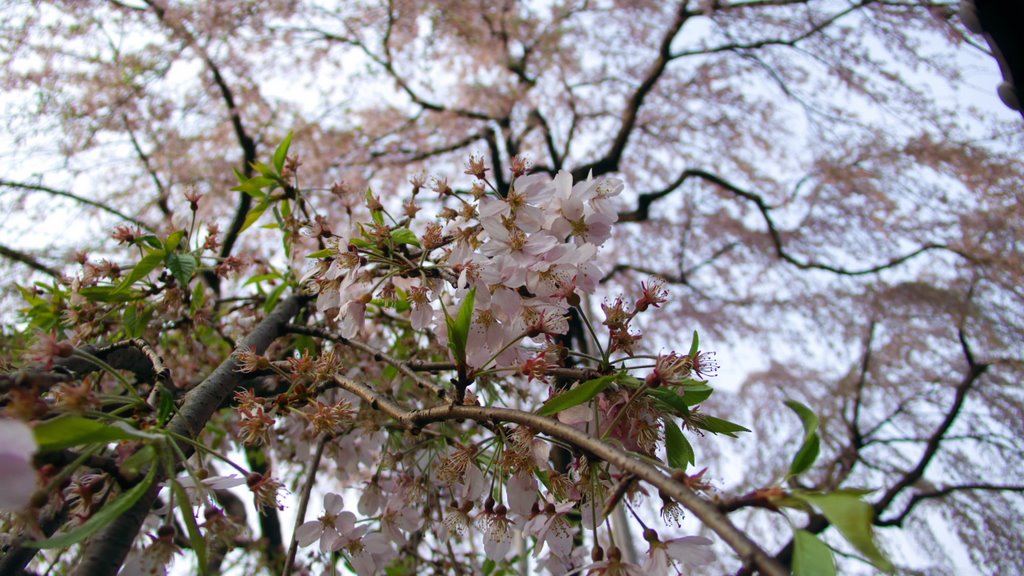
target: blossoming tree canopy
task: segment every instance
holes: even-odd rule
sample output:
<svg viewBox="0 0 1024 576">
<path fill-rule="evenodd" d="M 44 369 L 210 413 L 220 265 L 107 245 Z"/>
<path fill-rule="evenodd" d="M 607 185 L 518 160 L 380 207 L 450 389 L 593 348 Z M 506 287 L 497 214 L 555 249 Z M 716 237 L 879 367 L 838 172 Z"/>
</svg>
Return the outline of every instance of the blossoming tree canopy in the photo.
<svg viewBox="0 0 1024 576">
<path fill-rule="evenodd" d="M 1022 337 L 1020 245 L 1024 239 L 1020 116 L 998 102 L 999 65 L 984 47 L 1006 45 L 981 7 L 934 1 L 847 3 L 834 0 L 621 2 L 317 1 L 52 0 L 1 4 L 0 265 L 5 273 L 0 348 L 0 572 L 89 575 L 188 573 L 566 574 L 1015 572 L 1024 562 L 1014 527 L 1021 523 Z"/>
<path fill-rule="evenodd" d="M 502 191 L 488 179 L 479 158 L 470 158 L 466 172 L 476 178 L 467 192 L 435 185 L 437 214 L 429 219 L 411 208 L 422 200 L 418 182 L 398 219 L 369 191 L 364 196 L 365 211 L 348 211 L 338 222 L 326 218 L 300 187 L 288 137 L 258 176 L 242 179 L 238 187 L 278 217 L 298 218 L 307 237 L 321 244 L 302 278 L 281 278 L 297 295 L 267 303 L 264 318 L 218 369 L 179 399 L 164 362 L 140 337 L 91 352 L 45 338 L 37 348 L 33 375 L 40 382 L 58 366 L 72 377 L 41 397 L 13 394 L 9 409 L 39 423 L 33 430 L 45 453 L 74 448 L 84 451 L 71 465 L 39 471 L 47 486 L 72 485 L 63 492 L 36 491 L 35 473 L 28 463 L 36 440 L 21 421 L 4 420 L 15 440 L 6 461 L 9 509 L 78 510 L 68 522 L 54 522 L 47 533 L 22 545 L 44 549 L 81 545 L 84 558 L 136 510 L 135 531 L 149 522 L 158 528 L 152 542 L 135 549 L 119 546 L 131 569 L 162 571 L 177 551 L 176 526 L 203 572 L 215 547 L 226 548 L 241 528 L 224 510 L 227 489 L 243 479 L 210 474 L 224 465 L 241 471 L 259 511 L 283 508 L 283 483 L 269 466 L 241 466 L 220 448 L 231 444 L 311 462 L 301 483 L 298 519 L 282 570 L 344 563 L 361 575 L 436 561 L 456 570 L 492 570 L 533 556 L 553 573 L 639 571 L 639 559 L 623 558 L 621 546 L 633 538 L 630 527 L 610 525 L 609 517 L 620 507 L 628 509 L 649 544 L 644 570 L 655 573 L 702 566 L 714 560 L 708 537 L 662 537 L 640 505 L 655 492 L 668 529 L 677 529 L 686 509 L 767 574 L 786 571 L 727 519 L 710 499 L 703 473 L 687 474 L 696 456 L 683 430 L 733 436 L 748 429 L 702 411 L 717 365 L 694 333 L 687 352 L 642 353 L 637 317 L 656 313 L 670 298 L 661 280 L 644 281 L 635 300 L 620 297 L 604 304 L 600 323 L 584 305 L 603 275 L 595 260 L 617 217 L 610 204 L 624 187 L 619 179 L 527 174 L 524 162 Z M 140 249 L 139 263 L 121 281 L 72 285 L 61 297 L 113 311 L 152 289 L 192 286 L 189 306 L 201 305 L 206 290 L 196 276 L 210 246 L 183 229 L 166 238 L 116 232 L 122 242 Z M 320 468 L 333 456 L 332 477 L 358 498 L 357 512 L 345 508 L 343 495 L 328 491 L 318 520 L 302 521 Z M 835 498 L 853 499 L 847 506 L 867 506 L 856 495 L 778 490 L 767 499 L 779 507 L 828 509 Z M 793 402 L 808 429 L 805 444 L 789 472 L 794 477 L 814 463 L 816 434 L 813 412 Z M 882 567 L 888 563 L 874 546 L 869 524 L 850 527 L 848 539 Z M 833 564 L 826 545 L 811 534 L 811 571 Z M 110 475 L 75 471 L 91 458 L 109 461 Z M 320 555 L 300 560 L 296 549 L 317 543 Z M 297 249 L 296 236 L 282 235 L 286 253 Z M 28 316 L 36 323 L 58 320 L 41 311 Z M 274 338 L 288 343 L 271 356 L 266 350 Z M 233 408 L 217 415 L 216 406 L 233 397 Z M 142 363 L 127 377 L 120 372 L 134 360 Z M 418 560 L 400 559 L 400 550 L 414 550 Z M 482 554 L 466 543 L 483 540 Z M 207 423 L 221 422 L 213 435 Z M 158 497 L 169 504 L 151 508 Z"/>
</svg>

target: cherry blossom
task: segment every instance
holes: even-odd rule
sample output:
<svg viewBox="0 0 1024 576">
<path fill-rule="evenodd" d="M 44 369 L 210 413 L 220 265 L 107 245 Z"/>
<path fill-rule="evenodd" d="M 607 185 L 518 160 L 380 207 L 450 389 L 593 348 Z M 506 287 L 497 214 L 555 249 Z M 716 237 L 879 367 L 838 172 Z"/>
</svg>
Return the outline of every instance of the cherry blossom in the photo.
<svg viewBox="0 0 1024 576">
<path fill-rule="evenodd" d="M 36 471 L 32 464 L 32 458 L 38 448 L 32 429 L 26 424 L 18 420 L 0 418 L 0 438 L 4 439 L 0 449 L 0 510 L 9 511 L 17 511 L 27 506 L 37 487 L 37 478 Z"/>
</svg>

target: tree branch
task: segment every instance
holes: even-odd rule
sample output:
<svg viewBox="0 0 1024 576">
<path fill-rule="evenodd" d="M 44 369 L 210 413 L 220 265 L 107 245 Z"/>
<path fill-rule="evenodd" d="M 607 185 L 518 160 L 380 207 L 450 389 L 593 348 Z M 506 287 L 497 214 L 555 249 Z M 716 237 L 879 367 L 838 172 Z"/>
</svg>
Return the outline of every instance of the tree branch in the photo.
<svg viewBox="0 0 1024 576">
<path fill-rule="evenodd" d="M 358 396 L 373 407 L 392 417 L 412 433 L 418 433 L 419 429 L 434 422 L 467 419 L 486 424 L 505 422 L 518 424 L 576 446 L 594 458 L 605 461 L 624 472 L 632 474 L 649 483 L 677 501 L 689 510 L 733 549 L 744 563 L 755 567 L 763 573 L 774 576 L 783 576 L 788 572 L 768 555 L 711 503 L 683 484 L 664 474 L 655 467 L 585 433 L 551 418 L 507 408 L 455 405 L 446 405 L 420 410 L 408 411 L 364 385 L 338 376 L 335 380 L 338 386 Z"/>
<path fill-rule="evenodd" d="M 55 278 L 60 278 L 60 272 L 40 262 L 34 257 L 28 254 L 0 244 L 0 256 L 16 261 L 23 264 L 36 271 L 44 273 Z"/>
<path fill-rule="evenodd" d="M 1002 485 L 978 483 L 950 486 L 914 494 L 900 513 L 888 519 L 876 519 L 875 525 L 882 527 L 895 526 L 902 527 L 906 518 L 920 502 L 944 497 L 954 492 L 963 491 L 992 491 L 1015 492 L 1024 492 L 1024 485 Z"/>
<path fill-rule="evenodd" d="M 32 184 L 8 180 L 4 179 L 0 179 L 0 186 L 42 192 L 52 195 L 68 198 L 85 205 L 91 206 L 113 215 L 127 222 L 149 231 L 153 230 L 150 226 L 141 221 L 131 217 L 103 203 L 86 198 L 70 192 L 57 189 L 39 184 Z"/>
<path fill-rule="evenodd" d="M 636 89 L 629 98 L 621 118 L 621 125 L 609 149 L 602 158 L 582 166 L 573 171 L 574 180 L 582 180 L 592 173 L 595 176 L 618 171 L 620 162 L 627 144 L 634 130 L 640 110 L 645 100 L 663 74 L 672 58 L 671 51 L 671 44 L 685 23 L 692 14 L 687 9 L 687 1 L 681 1 L 678 5 L 673 21 L 663 36 L 659 46 L 657 57 Z"/>
<path fill-rule="evenodd" d="M 802 260 L 794 256 L 785 249 L 780 231 L 769 213 L 772 209 L 761 195 L 746 190 L 716 175 L 701 169 L 686 169 L 674 181 L 661 190 L 639 195 L 636 210 L 619 213 L 619 222 L 642 222 L 650 219 L 650 205 L 678 189 L 687 179 L 697 177 L 753 203 L 759 211 L 766 226 L 777 257 L 801 270 L 821 270 L 831 272 L 839 275 L 856 276 L 873 274 L 902 264 L 924 253 L 934 250 L 942 250 L 950 252 L 970 261 L 970 256 L 939 242 L 925 244 L 912 251 L 879 264 L 867 268 L 855 269 L 807 260 Z"/>
<path fill-rule="evenodd" d="M 84 547 L 78 563 L 72 572 L 71 576 L 115 576 L 128 553 L 134 540 L 157 497 L 160 488 L 159 480 L 151 488 L 131 509 L 94 536 Z M 214 413 L 241 380 L 242 374 L 236 371 L 237 363 L 233 354 L 221 363 L 201 384 L 186 394 L 183 404 L 168 426 L 169 430 L 176 434 L 194 438 L 201 432 Z M 285 332 L 285 327 L 289 320 L 296 315 L 309 296 L 292 296 L 282 301 L 245 339 L 242 345 L 261 355 L 273 341 Z M 180 447 L 187 456 L 193 451 L 191 444 L 181 442 Z M 162 472 L 158 471 L 158 480 L 162 479 Z"/>
</svg>

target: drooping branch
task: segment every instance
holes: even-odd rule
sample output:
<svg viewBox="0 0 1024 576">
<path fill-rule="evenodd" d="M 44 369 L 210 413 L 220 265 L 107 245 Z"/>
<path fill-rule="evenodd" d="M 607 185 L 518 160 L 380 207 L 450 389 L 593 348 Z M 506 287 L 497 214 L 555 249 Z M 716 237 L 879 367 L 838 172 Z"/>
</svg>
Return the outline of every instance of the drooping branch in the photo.
<svg viewBox="0 0 1024 576">
<path fill-rule="evenodd" d="M 0 244 L 0 256 L 23 264 L 34 270 L 41 272 L 57 279 L 61 275 L 57 270 L 42 263 L 34 257 L 28 254 Z"/>
<path fill-rule="evenodd" d="M 927 243 L 907 253 L 892 258 L 882 263 L 865 268 L 850 268 L 809 260 L 803 260 L 793 255 L 785 248 L 781 232 L 771 215 L 772 208 L 765 200 L 763 196 L 745 189 L 719 176 L 700 169 L 686 169 L 671 183 L 661 190 L 642 194 L 638 198 L 637 207 L 632 211 L 619 213 L 619 222 L 644 222 L 650 218 L 650 205 L 677 190 L 689 178 L 699 178 L 754 204 L 760 214 L 770 236 L 775 253 L 778 258 L 802 270 L 821 270 L 844 276 L 857 276 L 874 274 L 900 265 L 922 254 L 936 250 L 951 252 L 967 260 L 971 260 L 969 256 L 947 245 L 939 243 Z"/>
<path fill-rule="evenodd" d="M 420 410 L 408 411 L 365 385 L 339 376 L 335 380 L 338 386 L 358 396 L 372 407 L 386 414 L 413 433 L 432 423 L 454 420 L 466 419 L 488 424 L 503 422 L 519 424 L 577 447 L 593 458 L 607 462 L 623 472 L 632 474 L 649 483 L 687 508 L 736 552 L 745 565 L 754 567 L 766 575 L 783 576 L 788 572 L 766 553 L 711 503 L 680 482 L 663 473 L 653 466 L 584 432 L 553 419 L 513 409 L 449 404 Z"/>
<path fill-rule="evenodd" d="M 160 487 L 158 482 L 154 482 L 153 486 L 132 508 L 94 536 L 83 549 L 79 562 L 72 572 L 72 576 L 115 576 L 128 553 L 134 540 L 157 497 Z M 243 374 L 237 372 L 237 360 L 233 355 L 221 363 L 202 383 L 186 394 L 182 405 L 168 427 L 171 433 L 195 439 L 215 412 L 240 381 Z M 282 301 L 245 339 L 242 345 L 258 354 L 262 354 L 276 338 L 285 333 L 285 327 L 309 298 L 305 296 L 292 296 Z M 181 443 L 180 448 L 187 455 L 192 453 L 192 444 Z M 158 471 L 158 479 L 162 480 L 162 474 Z"/>
<path fill-rule="evenodd" d="M 1024 486 L 1018 485 L 1007 485 L 974 483 L 972 484 L 955 485 L 917 493 L 913 495 L 901 511 L 892 517 L 875 521 L 876 526 L 884 527 L 893 526 L 902 527 L 905 520 L 917 505 L 924 501 L 942 498 L 955 492 L 968 491 L 1024 492 Z"/>
<path fill-rule="evenodd" d="M 955 389 L 953 401 L 945 416 L 929 437 L 924 450 L 914 468 L 903 473 L 899 480 L 889 488 L 885 492 L 873 505 L 875 516 L 874 524 L 882 526 L 880 517 L 900 494 L 923 478 L 925 471 L 936 455 L 947 433 L 959 415 L 965 401 L 967 394 L 977 381 L 988 369 L 988 365 L 976 361 L 966 339 L 964 332 L 960 329 L 958 335 L 967 364 L 967 371 Z M 810 519 L 804 529 L 813 533 L 820 533 L 831 525 L 822 515 Z M 787 565 L 791 562 L 794 546 L 792 540 L 774 556 L 778 561 Z M 900 518 L 901 523 L 906 516 L 902 512 L 893 518 Z M 910 509 L 904 509 L 907 515 Z M 868 464 L 861 459 L 862 464 Z"/>
<path fill-rule="evenodd" d="M 51 195 L 68 198 L 82 204 L 94 207 L 115 216 L 123 220 L 146 230 L 152 231 L 151 227 L 145 223 L 103 203 L 80 196 L 71 192 L 57 189 L 39 184 L 33 184 L 8 180 L 4 179 L 0 179 L 0 186 L 19 189 L 43 192 Z"/>
</svg>

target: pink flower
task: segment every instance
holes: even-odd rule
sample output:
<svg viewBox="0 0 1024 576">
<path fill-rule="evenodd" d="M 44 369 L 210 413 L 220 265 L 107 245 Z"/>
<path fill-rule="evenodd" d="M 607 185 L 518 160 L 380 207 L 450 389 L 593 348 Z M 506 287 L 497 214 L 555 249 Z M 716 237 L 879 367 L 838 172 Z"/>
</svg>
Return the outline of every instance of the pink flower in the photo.
<svg viewBox="0 0 1024 576">
<path fill-rule="evenodd" d="M 553 554 L 560 557 L 568 557 L 572 551 L 572 538 L 573 530 L 566 518 L 566 514 L 574 508 L 573 502 L 555 503 L 549 498 L 541 511 L 527 522 L 524 528 L 526 533 L 536 537 L 537 541 L 533 557 L 539 556 L 546 542 Z"/>
<path fill-rule="evenodd" d="M 675 562 L 681 563 L 686 569 L 690 570 L 710 563 L 715 560 L 715 555 L 711 548 L 712 541 L 708 538 L 697 536 L 688 536 L 661 542 L 655 531 L 648 529 L 643 536 L 650 544 L 647 558 L 644 563 L 644 571 L 647 576 L 668 576 L 679 571 L 669 569 L 671 564 Z"/>
<path fill-rule="evenodd" d="M 304 547 L 309 545 L 318 540 L 320 541 L 320 550 L 325 553 L 337 550 L 353 540 L 358 540 L 365 531 L 365 527 L 355 528 L 356 516 L 350 512 L 343 511 L 343 499 L 339 494 L 327 493 L 324 497 L 325 514 L 321 516 L 318 520 L 306 522 L 296 530 L 295 537 L 298 544 Z"/>
<path fill-rule="evenodd" d="M 31 459 L 38 449 L 32 429 L 22 421 L 9 419 L 0 419 L 0 438 L 4 438 L 0 448 L 0 510 L 13 512 L 20 510 L 28 505 L 37 487 L 37 475 Z"/>
</svg>

